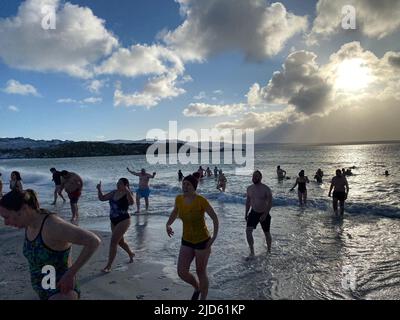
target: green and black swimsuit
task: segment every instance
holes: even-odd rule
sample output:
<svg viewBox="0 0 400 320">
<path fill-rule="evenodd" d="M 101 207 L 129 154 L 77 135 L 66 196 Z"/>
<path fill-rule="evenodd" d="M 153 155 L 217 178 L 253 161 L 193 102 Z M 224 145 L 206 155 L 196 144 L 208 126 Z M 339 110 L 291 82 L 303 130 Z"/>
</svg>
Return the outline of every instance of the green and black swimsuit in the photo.
<svg viewBox="0 0 400 320">
<path fill-rule="evenodd" d="M 45 223 L 50 214 L 47 214 L 44 218 L 39 232 L 34 240 L 30 241 L 27 236 L 27 232 L 25 229 L 25 238 L 23 252 L 28 261 L 30 270 L 32 287 L 39 296 L 40 300 L 47 300 L 52 296 L 60 292 L 60 288 L 45 290 L 42 286 L 42 278 L 47 275 L 42 273 L 42 268 L 47 265 L 54 267 L 56 274 L 56 282 L 57 286 L 61 277 L 69 270 L 68 263 L 71 247 L 63 251 L 55 251 L 46 246 L 42 237 L 42 230 Z M 76 284 L 74 290 L 79 294 L 80 292 Z"/>
</svg>

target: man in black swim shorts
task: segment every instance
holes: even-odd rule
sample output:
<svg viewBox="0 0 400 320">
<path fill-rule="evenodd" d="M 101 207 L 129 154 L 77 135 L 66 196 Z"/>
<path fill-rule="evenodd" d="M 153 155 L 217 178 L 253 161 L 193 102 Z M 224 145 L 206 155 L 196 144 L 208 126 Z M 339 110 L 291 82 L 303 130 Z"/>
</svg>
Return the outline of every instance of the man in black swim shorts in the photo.
<svg viewBox="0 0 400 320">
<path fill-rule="evenodd" d="M 332 180 L 328 196 L 331 197 L 332 189 L 333 191 L 333 209 L 335 213 L 336 216 L 338 212 L 338 201 L 340 204 L 340 215 L 343 216 L 344 212 L 344 205 L 345 201 L 347 198 L 349 190 L 349 186 L 346 177 L 341 173 L 343 172 L 339 169 L 337 170 L 336 171 L 336 176 L 332 178 Z"/>
<path fill-rule="evenodd" d="M 247 194 L 245 214 L 245 218 L 247 222 L 246 229 L 246 234 L 247 240 L 250 250 L 250 257 L 254 257 L 254 245 L 253 232 L 260 222 L 265 236 L 269 253 L 271 250 L 271 241 L 270 229 L 271 219 L 270 212 L 272 205 L 272 193 L 269 187 L 261 182 L 262 178 L 261 172 L 257 170 L 253 174 L 252 180 L 254 184 L 247 188 Z"/>
</svg>

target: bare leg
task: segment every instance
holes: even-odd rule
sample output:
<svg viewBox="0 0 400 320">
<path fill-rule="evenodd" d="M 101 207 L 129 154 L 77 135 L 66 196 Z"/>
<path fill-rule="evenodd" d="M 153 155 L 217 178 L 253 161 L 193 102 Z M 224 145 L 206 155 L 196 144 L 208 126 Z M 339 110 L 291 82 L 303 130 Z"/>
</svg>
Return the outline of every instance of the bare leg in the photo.
<svg viewBox="0 0 400 320">
<path fill-rule="evenodd" d="M 78 207 L 77 203 L 71 203 L 70 206 L 71 204 L 72 217 L 71 222 L 76 222 L 79 218 Z"/>
<path fill-rule="evenodd" d="M 66 199 L 63 197 L 62 192 L 61 188 L 58 192 L 58 194 L 62 199 L 65 203 Z"/>
<path fill-rule="evenodd" d="M 136 195 L 136 201 L 137 209 L 136 213 L 139 213 L 140 211 L 140 197 L 138 193 Z"/>
<path fill-rule="evenodd" d="M 131 263 L 133 262 L 133 258 L 135 255 L 136 254 L 132 252 L 128 244 L 125 242 L 124 237 L 122 237 L 119 243 L 118 243 L 121 248 L 128 253 L 129 257 L 130 258 L 129 263 Z"/>
<path fill-rule="evenodd" d="M 338 200 L 337 198 L 333 198 L 333 209 L 336 216 L 338 213 Z"/>
<path fill-rule="evenodd" d="M 111 271 L 111 267 L 116 255 L 118 245 L 126 231 L 127 231 L 130 225 L 130 219 L 129 219 L 122 221 L 115 226 L 112 226 L 112 235 L 110 245 L 108 262 L 105 268 L 103 268 L 103 272 L 109 272 Z"/>
<path fill-rule="evenodd" d="M 55 188 L 54 193 L 54 200 L 52 204 L 53 205 L 57 204 L 56 203 L 57 197 L 58 192 L 57 194 L 57 188 Z"/>
<path fill-rule="evenodd" d="M 264 232 L 266 240 L 268 253 L 271 253 L 271 248 L 272 240 L 270 232 Z"/>
<path fill-rule="evenodd" d="M 344 201 L 340 201 L 340 215 L 343 216 L 344 214 Z"/>
<path fill-rule="evenodd" d="M 209 249 L 201 250 L 195 250 L 196 264 L 196 272 L 198 276 L 199 280 L 199 286 L 201 294 L 200 300 L 206 300 L 206 299 L 208 292 L 209 283 L 207 273 L 207 266 L 209 257 L 211 252 L 211 248 L 207 248 Z"/>
<path fill-rule="evenodd" d="M 303 201 L 304 205 L 306 205 L 307 199 L 307 191 L 305 191 L 303 195 Z"/>
<path fill-rule="evenodd" d="M 145 202 L 146 212 L 148 210 L 149 206 L 149 198 L 147 197 L 145 197 Z"/>
<path fill-rule="evenodd" d="M 304 205 L 303 204 L 302 199 L 302 193 L 300 192 L 298 192 L 298 197 L 300 206 Z"/>
<path fill-rule="evenodd" d="M 250 256 L 248 257 L 253 257 L 254 255 L 254 245 L 253 232 L 254 228 L 250 227 L 247 227 L 246 230 L 246 236 L 247 240 L 250 250 Z"/>
<path fill-rule="evenodd" d="M 187 283 L 189 283 L 193 287 L 195 291 L 199 291 L 199 284 L 194 275 L 189 272 L 190 268 L 190 266 L 195 256 L 195 250 L 189 247 L 185 246 L 181 246 L 178 261 L 177 271 L 180 278 Z"/>
</svg>

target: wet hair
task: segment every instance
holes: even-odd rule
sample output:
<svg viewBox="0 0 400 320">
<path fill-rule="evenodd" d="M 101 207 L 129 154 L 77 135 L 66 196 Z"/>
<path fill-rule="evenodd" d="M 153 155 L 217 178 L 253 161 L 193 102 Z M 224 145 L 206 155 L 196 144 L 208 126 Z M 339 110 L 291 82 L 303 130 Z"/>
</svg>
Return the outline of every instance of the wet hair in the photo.
<svg viewBox="0 0 400 320">
<path fill-rule="evenodd" d="M 28 206 L 33 210 L 40 211 L 39 202 L 35 191 L 31 189 L 28 189 L 22 192 L 18 191 L 13 191 L 9 192 L 2 197 L 0 201 L 0 206 L 8 210 L 13 211 L 20 211 L 24 204 Z"/>
<path fill-rule="evenodd" d="M 261 176 L 262 179 L 262 175 L 261 171 L 257 170 L 255 170 L 253 174 L 253 175 L 257 173 Z"/>
<path fill-rule="evenodd" d="M 305 173 L 304 170 L 301 170 L 299 173 L 300 178 L 301 177 L 304 177 Z"/>
<path fill-rule="evenodd" d="M 12 171 L 11 175 L 15 174 L 14 175 L 16 176 L 16 180 L 19 181 L 23 180 L 22 179 L 20 173 L 17 171 Z"/>
<path fill-rule="evenodd" d="M 126 178 L 120 178 L 119 181 L 120 181 L 125 185 L 123 186 L 128 186 L 129 188 L 129 180 Z"/>
<path fill-rule="evenodd" d="M 338 169 L 336 171 L 337 176 L 339 173 L 342 174 L 342 170 Z"/>
<path fill-rule="evenodd" d="M 279 166 L 278 164 L 277 169 L 280 169 L 280 165 Z"/>
<path fill-rule="evenodd" d="M 61 172 L 61 176 L 63 176 L 63 177 L 69 174 L 69 172 L 65 170 L 62 170 Z"/>
<path fill-rule="evenodd" d="M 200 173 L 199 172 L 195 172 L 191 175 L 197 179 L 200 179 Z"/>
<path fill-rule="evenodd" d="M 197 189 L 198 181 L 198 180 L 194 175 L 193 173 L 193 175 L 189 175 L 185 177 L 184 177 L 183 181 L 188 181 L 193 186 L 195 190 Z"/>
<path fill-rule="evenodd" d="M 52 172 L 57 170 L 53 167 L 54 168 L 50 168 L 51 173 Z"/>
</svg>

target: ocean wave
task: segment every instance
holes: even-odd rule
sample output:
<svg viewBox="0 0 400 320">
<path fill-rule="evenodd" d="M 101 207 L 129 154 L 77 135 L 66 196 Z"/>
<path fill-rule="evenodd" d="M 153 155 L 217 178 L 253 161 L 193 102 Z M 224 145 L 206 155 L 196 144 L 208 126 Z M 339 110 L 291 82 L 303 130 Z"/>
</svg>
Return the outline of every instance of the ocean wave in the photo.
<svg viewBox="0 0 400 320">
<path fill-rule="evenodd" d="M 346 213 L 355 214 L 367 214 L 387 217 L 392 218 L 400 218 L 400 208 L 395 206 L 366 203 L 355 203 L 348 201 L 345 208 Z M 202 192 L 200 189 L 199 193 L 211 201 L 215 201 L 220 203 L 235 204 L 240 204 L 244 206 L 246 201 L 246 196 L 242 193 L 222 193 L 217 191 L 215 192 Z M 181 188 L 176 186 L 170 186 L 166 184 L 160 184 L 151 186 L 152 194 L 173 197 L 181 193 Z M 273 207 L 298 207 L 298 199 L 294 197 L 290 197 L 281 195 L 278 195 L 273 197 Z M 307 203 L 307 207 L 313 209 L 326 212 L 331 209 L 331 199 L 308 199 Z"/>
</svg>

